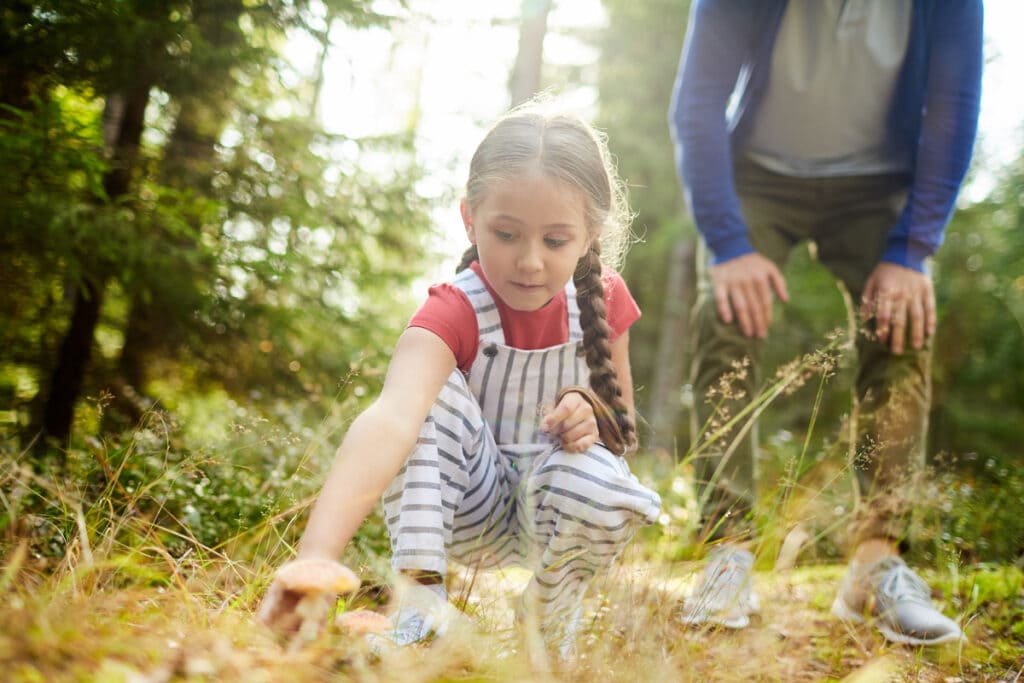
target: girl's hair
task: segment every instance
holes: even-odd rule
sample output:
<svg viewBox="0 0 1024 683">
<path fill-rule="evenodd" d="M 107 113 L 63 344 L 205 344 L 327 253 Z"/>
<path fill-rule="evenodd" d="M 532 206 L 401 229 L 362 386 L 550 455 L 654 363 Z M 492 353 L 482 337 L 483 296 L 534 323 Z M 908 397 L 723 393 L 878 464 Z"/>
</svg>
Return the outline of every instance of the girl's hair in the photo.
<svg viewBox="0 0 1024 683">
<path fill-rule="evenodd" d="M 629 451 L 636 446 L 636 429 L 627 409 L 612 360 L 601 272 L 603 262 L 613 267 L 618 266 L 629 243 L 631 217 L 625 195 L 625 189 L 616 172 L 603 135 L 581 119 L 565 113 L 545 113 L 535 105 L 528 105 L 512 111 L 493 125 L 477 148 L 472 158 L 466 189 L 466 201 L 471 211 L 478 207 L 490 189 L 499 183 L 513 181 L 527 171 L 538 169 L 579 192 L 583 199 L 586 227 L 591 238 L 591 248 L 579 261 L 573 277 L 577 292 L 586 361 L 590 370 L 590 387 L 615 413 Z M 464 270 L 478 255 L 474 244 L 464 254 L 458 270 Z"/>
</svg>

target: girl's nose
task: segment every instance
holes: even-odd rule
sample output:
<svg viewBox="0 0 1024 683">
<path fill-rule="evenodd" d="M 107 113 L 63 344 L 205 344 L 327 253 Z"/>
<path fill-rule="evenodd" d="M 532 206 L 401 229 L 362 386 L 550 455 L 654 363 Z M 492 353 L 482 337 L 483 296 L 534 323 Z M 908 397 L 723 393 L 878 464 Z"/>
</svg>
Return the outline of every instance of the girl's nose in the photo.
<svg viewBox="0 0 1024 683">
<path fill-rule="evenodd" d="M 519 252 L 516 266 L 521 270 L 528 272 L 534 272 L 542 269 L 543 263 L 539 246 L 531 244 L 527 241 L 523 245 Z"/>
</svg>

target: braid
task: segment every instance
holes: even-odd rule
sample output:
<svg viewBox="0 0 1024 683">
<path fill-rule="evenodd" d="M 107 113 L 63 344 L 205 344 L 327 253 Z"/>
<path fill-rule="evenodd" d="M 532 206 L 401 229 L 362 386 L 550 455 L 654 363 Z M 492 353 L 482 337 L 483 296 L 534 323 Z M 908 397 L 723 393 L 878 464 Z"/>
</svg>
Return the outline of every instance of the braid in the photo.
<svg viewBox="0 0 1024 683">
<path fill-rule="evenodd" d="M 610 329 L 606 319 L 606 310 L 601 273 L 600 244 L 595 240 L 587 253 L 579 261 L 574 276 L 587 364 L 590 370 L 590 387 L 613 411 L 623 436 L 627 452 L 633 450 L 637 443 L 636 429 L 623 398 L 615 367 L 611 360 Z"/>
<path fill-rule="evenodd" d="M 464 253 L 460 262 L 456 270 L 456 274 L 468 268 L 471 264 L 471 263 L 479 258 L 478 253 L 477 246 L 473 243 Z"/>
</svg>

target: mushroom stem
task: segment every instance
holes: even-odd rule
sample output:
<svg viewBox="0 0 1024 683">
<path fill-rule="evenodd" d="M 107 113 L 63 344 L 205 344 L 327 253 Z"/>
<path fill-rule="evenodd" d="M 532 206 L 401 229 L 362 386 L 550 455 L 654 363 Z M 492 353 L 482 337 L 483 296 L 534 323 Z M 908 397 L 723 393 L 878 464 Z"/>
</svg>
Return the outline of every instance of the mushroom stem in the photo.
<svg viewBox="0 0 1024 683">
<path fill-rule="evenodd" d="M 319 632 L 329 606 L 324 594 L 306 594 L 296 605 L 295 612 L 301 619 L 300 627 L 290 645 L 290 649 L 294 651 L 315 640 Z"/>
</svg>

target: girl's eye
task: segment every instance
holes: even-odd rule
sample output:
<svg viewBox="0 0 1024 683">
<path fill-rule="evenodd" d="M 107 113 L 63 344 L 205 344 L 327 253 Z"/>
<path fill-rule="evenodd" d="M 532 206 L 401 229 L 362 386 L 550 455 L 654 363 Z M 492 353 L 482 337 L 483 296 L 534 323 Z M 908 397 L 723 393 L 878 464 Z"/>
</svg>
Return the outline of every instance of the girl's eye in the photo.
<svg viewBox="0 0 1024 683">
<path fill-rule="evenodd" d="M 495 230 L 495 235 L 499 240 L 504 241 L 511 241 L 514 237 L 512 233 L 500 230 Z"/>
<path fill-rule="evenodd" d="M 551 238 L 545 238 L 545 243 L 548 247 L 553 248 L 558 248 L 563 246 L 569 242 L 565 239 Z"/>
</svg>

